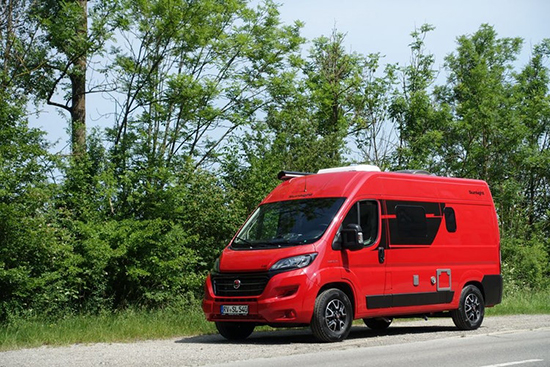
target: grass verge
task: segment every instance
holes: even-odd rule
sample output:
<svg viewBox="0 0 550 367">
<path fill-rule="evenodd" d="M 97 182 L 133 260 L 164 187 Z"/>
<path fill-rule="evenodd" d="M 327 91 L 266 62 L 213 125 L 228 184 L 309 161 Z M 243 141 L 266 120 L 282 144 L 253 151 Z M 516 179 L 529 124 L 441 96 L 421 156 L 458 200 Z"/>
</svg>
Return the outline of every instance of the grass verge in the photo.
<svg viewBox="0 0 550 367">
<path fill-rule="evenodd" d="M 173 308 L 152 311 L 146 310 L 127 310 L 120 312 L 97 315 L 71 315 L 60 319 L 36 318 L 16 320 L 7 325 L 0 325 L 0 351 L 14 349 L 38 347 L 45 345 L 51 345 L 55 346 L 79 343 L 116 342 L 128 342 L 137 340 L 158 339 L 201 334 L 207 334 L 215 331 L 214 324 L 206 321 L 199 305 L 194 305 L 187 309 Z"/>
<path fill-rule="evenodd" d="M 505 289 L 502 303 L 497 305 L 494 307 L 486 309 L 486 315 L 490 316 L 520 314 L 550 314 L 550 289 L 538 291 L 526 290 L 519 289 Z"/>
<path fill-rule="evenodd" d="M 0 351 L 49 345 L 56 346 L 80 343 L 117 342 L 129 342 L 138 340 L 159 339 L 183 336 L 206 334 L 215 332 L 214 324 L 206 321 L 198 303 L 185 307 L 177 307 L 151 311 L 145 310 L 127 310 L 120 312 L 97 315 L 73 315 L 58 319 L 39 318 L 23 319 L 16 320 L 6 325 L 0 325 Z M 535 292 L 524 290 L 506 290 L 502 303 L 492 308 L 485 309 L 487 316 L 518 314 L 550 314 L 550 290 Z"/>
</svg>

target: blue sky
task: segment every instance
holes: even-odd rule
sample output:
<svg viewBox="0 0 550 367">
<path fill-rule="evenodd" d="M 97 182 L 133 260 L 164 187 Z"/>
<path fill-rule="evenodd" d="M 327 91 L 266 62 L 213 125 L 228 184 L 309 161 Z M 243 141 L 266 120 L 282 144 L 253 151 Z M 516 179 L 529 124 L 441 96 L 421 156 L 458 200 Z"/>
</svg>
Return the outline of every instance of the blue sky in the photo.
<svg viewBox="0 0 550 367">
<path fill-rule="evenodd" d="M 436 56 L 436 65 L 443 65 L 444 57 L 456 48 L 456 38 L 461 35 L 476 33 L 482 23 L 493 25 L 500 37 L 522 37 L 525 42 L 521 59 L 528 60 L 530 47 L 545 38 L 550 38 L 550 0 L 463 0 L 457 1 L 441 0 L 286 0 L 279 1 L 282 20 L 286 23 L 292 23 L 296 18 L 306 23 L 302 33 L 308 39 L 330 34 L 334 27 L 346 35 L 346 44 L 349 50 L 365 54 L 379 52 L 385 56 L 386 62 L 403 64 L 408 62 L 410 55 L 408 46 L 411 40 L 410 33 L 424 23 L 433 24 L 436 28 L 426 39 L 427 50 Z"/>
<path fill-rule="evenodd" d="M 550 0 L 422 0 L 275 0 L 280 5 L 280 15 L 283 23 L 290 24 L 297 20 L 306 22 L 301 34 L 307 39 L 311 40 L 322 35 L 329 36 L 334 28 L 346 35 L 345 43 L 347 50 L 365 54 L 378 52 L 385 56 L 382 63 L 392 63 L 407 64 L 410 58 L 410 51 L 408 46 L 411 41 L 410 33 L 425 23 L 431 24 L 437 28 L 430 33 L 425 41 L 427 51 L 435 55 L 436 66 L 442 67 L 446 55 L 455 50 L 457 36 L 475 33 L 484 22 L 492 25 L 501 37 L 520 37 L 524 39 L 523 51 L 517 65 L 522 66 L 528 61 L 531 47 L 545 38 L 550 38 Z M 69 137 L 66 131 L 68 124 L 56 109 L 44 105 L 42 114 L 37 118 L 31 118 L 31 126 L 44 128 L 48 133 L 48 140 L 59 142 L 53 150 L 67 152 Z M 88 129 L 93 128 L 101 118 L 102 114 L 108 113 L 112 104 L 108 104 L 98 95 L 88 97 Z M 257 4 L 262 0 L 253 0 L 251 4 Z M 305 46 L 306 51 L 311 46 Z"/>
</svg>

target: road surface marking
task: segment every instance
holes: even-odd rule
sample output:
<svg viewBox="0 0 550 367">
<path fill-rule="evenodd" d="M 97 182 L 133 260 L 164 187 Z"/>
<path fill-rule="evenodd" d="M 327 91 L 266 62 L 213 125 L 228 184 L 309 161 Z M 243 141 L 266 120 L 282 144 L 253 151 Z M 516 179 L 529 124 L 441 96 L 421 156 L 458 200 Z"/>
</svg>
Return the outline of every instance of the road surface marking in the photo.
<svg viewBox="0 0 550 367">
<path fill-rule="evenodd" d="M 542 360 L 544 359 L 532 359 L 530 360 L 518 361 L 491 365 L 481 366 L 484 367 L 504 367 L 516 365 L 531 363 L 544 361 Z"/>
</svg>

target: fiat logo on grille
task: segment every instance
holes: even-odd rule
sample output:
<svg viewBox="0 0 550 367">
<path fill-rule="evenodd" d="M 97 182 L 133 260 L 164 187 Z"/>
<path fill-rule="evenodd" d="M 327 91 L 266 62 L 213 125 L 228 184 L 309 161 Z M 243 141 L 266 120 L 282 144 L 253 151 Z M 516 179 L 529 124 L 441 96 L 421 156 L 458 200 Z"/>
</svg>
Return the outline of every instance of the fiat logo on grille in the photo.
<svg viewBox="0 0 550 367">
<path fill-rule="evenodd" d="M 233 284 L 233 288 L 237 290 L 238 289 L 239 289 L 241 285 L 241 281 L 239 279 L 235 279 L 237 280 L 234 280 Z"/>
</svg>

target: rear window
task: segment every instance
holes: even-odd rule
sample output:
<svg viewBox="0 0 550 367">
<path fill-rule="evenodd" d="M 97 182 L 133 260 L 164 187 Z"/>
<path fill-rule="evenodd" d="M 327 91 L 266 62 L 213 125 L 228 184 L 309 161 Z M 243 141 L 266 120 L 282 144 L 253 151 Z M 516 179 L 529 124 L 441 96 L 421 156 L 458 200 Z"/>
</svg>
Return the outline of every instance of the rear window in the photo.
<svg viewBox="0 0 550 367">
<path fill-rule="evenodd" d="M 456 232 L 457 228 L 455 210 L 451 207 L 445 207 L 444 212 L 445 220 L 447 231 L 452 233 Z"/>
</svg>

